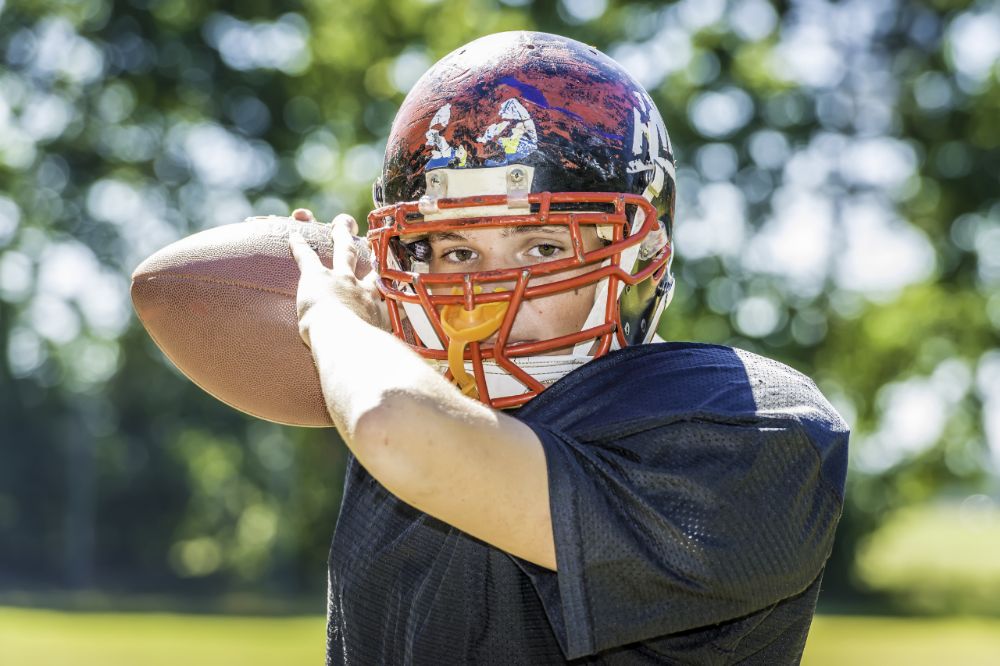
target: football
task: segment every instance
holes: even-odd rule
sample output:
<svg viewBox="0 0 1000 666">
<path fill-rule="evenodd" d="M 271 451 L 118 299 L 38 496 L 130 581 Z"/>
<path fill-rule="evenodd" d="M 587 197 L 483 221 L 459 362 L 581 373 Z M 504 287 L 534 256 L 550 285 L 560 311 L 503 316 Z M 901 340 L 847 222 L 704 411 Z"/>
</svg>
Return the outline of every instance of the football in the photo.
<svg viewBox="0 0 1000 666">
<path fill-rule="evenodd" d="M 295 297 L 300 273 L 289 249 L 288 236 L 290 229 L 297 229 L 329 268 L 332 249 L 329 226 L 285 217 L 250 217 L 243 222 L 216 227 L 188 236 L 154 253 L 138 266 L 132 275 L 131 296 L 138 317 L 156 344 L 182 373 L 207 392 L 232 407 L 259 418 L 287 425 L 322 427 L 332 426 L 310 351 L 299 336 Z M 361 278 L 371 267 L 366 254 L 360 251 L 356 272 Z"/>
</svg>

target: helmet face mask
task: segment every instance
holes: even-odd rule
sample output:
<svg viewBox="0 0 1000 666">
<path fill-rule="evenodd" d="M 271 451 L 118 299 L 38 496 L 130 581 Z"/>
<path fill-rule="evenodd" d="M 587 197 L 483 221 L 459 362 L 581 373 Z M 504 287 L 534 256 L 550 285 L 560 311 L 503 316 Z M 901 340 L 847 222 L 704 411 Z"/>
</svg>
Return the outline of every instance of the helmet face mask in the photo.
<svg viewBox="0 0 1000 666">
<path fill-rule="evenodd" d="M 417 82 L 400 109 L 390 134 L 382 176 L 372 189 L 377 207 L 368 217 L 380 292 L 386 299 L 394 332 L 427 358 L 448 366 L 447 374 L 467 394 L 498 408 L 522 405 L 575 366 L 617 348 L 649 341 L 673 288 L 670 266 L 674 191 L 673 160 L 663 122 L 645 91 L 609 58 L 576 41 L 541 33 L 502 33 L 474 41 L 442 59 Z M 531 228 L 557 230 L 568 243 L 558 257 L 463 273 L 461 267 L 431 273 L 427 238 L 503 229 L 532 233 Z M 512 340 L 519 314 L 539 299 L 586 289 L 595 294 L 589 316 L 580 329 L 546 339 Z"/>
</svg>

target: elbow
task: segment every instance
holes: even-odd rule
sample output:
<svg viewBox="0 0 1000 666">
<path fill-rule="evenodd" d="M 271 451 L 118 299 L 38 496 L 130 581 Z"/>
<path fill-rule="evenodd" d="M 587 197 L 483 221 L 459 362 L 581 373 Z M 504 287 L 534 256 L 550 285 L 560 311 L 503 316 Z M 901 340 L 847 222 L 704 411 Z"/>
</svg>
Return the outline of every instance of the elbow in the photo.
<svg viewBox="0 0 1000 666">
<path fill-rule="evenodd" d="M 350 448 L 363 467 L 388 490 L 404 501 L 412 502 L 414 491 L 421 475 L 415 450 L 419 447 L 420 430 L 412 424 L 421 422 L 413 416 L 415 401 L 407 396 L 393 394 L 384 397 L 378 404 L 365 411 L 357 420 L 353 429 Z"/>
<path fill-rule="evenodd" d="M 392 445 L 398 440 L 396 433 L 399 429 L 396 424 L 389 401 L 384 401 L 367 409 L 357 418 L 351 430 L 350 447 L 355 456 L 368 471 L 374 475 L 378 468 L 386 465 L 393 457 L 392 452 L 400 447 Z"/>
</svg>

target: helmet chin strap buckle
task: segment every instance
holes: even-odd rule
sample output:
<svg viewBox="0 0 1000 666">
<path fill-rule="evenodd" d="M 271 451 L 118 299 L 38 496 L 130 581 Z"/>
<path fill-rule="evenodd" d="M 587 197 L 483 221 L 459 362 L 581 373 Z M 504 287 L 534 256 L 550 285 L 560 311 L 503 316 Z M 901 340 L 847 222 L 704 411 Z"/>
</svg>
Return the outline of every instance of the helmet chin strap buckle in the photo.
<svg viewBox="0 0 1000 666">
<path fill-rule="evenodd" d="M 491 336 L 500 328 L 510 304 L 509 300 L 480 304 L 469 310 L 460 305 L 447 305 L 442 308 L 440 318 L 444 330 L 448 337 L 448 364 L 453 378 L 464 395 L 478 399 L 478 392 L 475 379 L 466 372 L 464 361 L 465 347 L 471 342 L 479 342 Z M 476 294 L 482 293 L 482 286 L 477 286 L 473 288 Z M 452 294 L 457 295 L 462 293 L 461 288 L 454 288 Z M 506 291 L 499 287 L 495 292 Z"/>
</svg>

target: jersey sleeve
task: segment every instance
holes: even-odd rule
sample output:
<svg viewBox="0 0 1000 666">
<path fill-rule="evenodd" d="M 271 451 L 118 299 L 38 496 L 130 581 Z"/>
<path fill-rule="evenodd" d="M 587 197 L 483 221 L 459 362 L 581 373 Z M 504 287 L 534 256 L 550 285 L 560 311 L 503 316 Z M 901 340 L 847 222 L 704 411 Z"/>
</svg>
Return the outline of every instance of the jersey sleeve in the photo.
<svg viewBox="0 0 1000 666">
<path fill-rule="evenodd" d="M 800 593 L 818 578 L 829 555 L 842 506 L 842 485 L 823 477 L 830 456 L 846 455 L 846 432 L 818 448 L 814 433 L 794 418 L 713 419 L 712 415 L 688 416 L 661 423 L 629 428 L 608 428 L 596 439 L 573 435 L 548 423 L 524 419 L 542 441 L 547 461 L 550 503 L 558 567 L 557 573 L 514 558 L 534 583 L 567 659 L 741 617 Z"/>
</svg>

